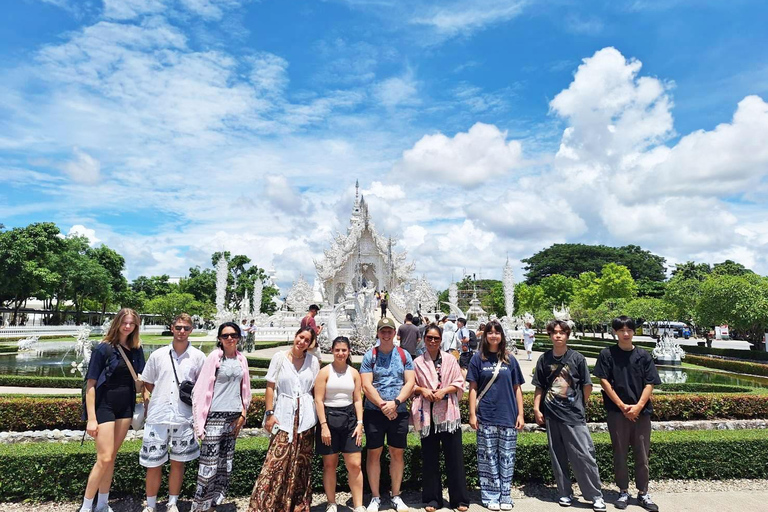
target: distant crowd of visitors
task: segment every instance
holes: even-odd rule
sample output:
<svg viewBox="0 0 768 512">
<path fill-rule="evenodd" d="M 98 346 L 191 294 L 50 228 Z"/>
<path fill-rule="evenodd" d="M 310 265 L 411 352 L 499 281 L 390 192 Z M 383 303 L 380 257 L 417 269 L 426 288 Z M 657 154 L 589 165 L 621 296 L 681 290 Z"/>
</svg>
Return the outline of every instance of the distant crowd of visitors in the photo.
<svg viewBox="0 0 768 512">
<path fill-rule="evenodd" d="M 252 512 L 302 512 L 310 509 L 312 490 L 310 481 L 313 452 L 322 456 L 323 480 L 328 512 L 336 512 L 336 479 L 339 454 L 343 456 L 354 512 L 377 512 L 382 505 L 381 460 L 385 445 L 389 456 L 390 503 L 398 512 L 409 510 L 401 495 L 405 453 L 410 426 L 420 439 L 422 500 L 428 512 L 447 506 L 463 512 L 471 503 L 465 476 L 460 400 L 468 392 L 469 426 L 477 432 L 477 467 L 482 505 L 491 510 L 511 510 L 514 506 L 511 494 L 518 434 L 524 428 L 523 374 L 502 326 L 496 319 L 470 331 L 466 319 L 439 315 L 433 320 L 409 314 L 398 328 L 382 307 L 375 346 L 364 354 L 359 371 L 352 365 L 350 341 L 342 335 L 331 341 L 332 362 L 321 368 L 316 340 L 323 327 L 314 321 L 319 308 L 313 304 L 295 335 L 291 349 L 278 351 L 271 359 L 266 378 L 264 427 L 272 438 L 247 508 Z M 188 342 L 194 324 L 188 314 L 180 314 L 172 323 L 173 340 L 168 347 L 155 350 L 146 362 L 138 333 L 139 317 L 132 309 L 122 309 L 93 353 L 88 370 L 83 412 L 88 434 L 95 438 L 97 457 L 87 483 L 81 512 L 107 512 L 115 458 L 130 426 L 146 417 L 138 463 L 146 468 L 146 512 L 156 512 L 163 465 L 170 461 L 166 511 L 177 512 L 185 464 L 199 458 L 197 484 L 190 510 L 207 512 L 224 502 L 232 473 L 236 439 L 245 422 L 252 396 L 247 361 L 237 346 L 249 333 L 233 321 L 218 326 L 217 347 L 207 357 Z M 606 510 L 593 442 L 586 423 L 585 406 L 592 390 L 592 378 L 584 356 L 567 346 L 571 330 L 567 322 L 552 320 L 545 326 L 553 347 L 539 356 L 533 374 L 534 395 L 533 410 L 536 423 L 546 428 L 550 456 L 561 507 L 574 503 L 571 470 L 583 495 L 597 512 Z M 615 478 L 621 492 L 614 506 L 624 510 L 630 502 L 627 457 L 632 448 L 638 504 L 649 511 L 659 510 L 648 494 L 652 390 L 660 381 L 650 354 L 633 344 L 635 321 L 622 315 L 611 323 L 619 343 L 601 351 L 592 374 L 600 379 L 614 457 Z M 371 496 L 366 508 L 363 504 L 362 439 L 366 439 L 366 474 Z M 531 361 L 535 332 L 529 323 L 523 333 L 526 358 Z M 448 500 L 444 501 L 439 459 L 445 460 Z M 134 399 L 141 393 L 144 407 Z"/>
</svg>

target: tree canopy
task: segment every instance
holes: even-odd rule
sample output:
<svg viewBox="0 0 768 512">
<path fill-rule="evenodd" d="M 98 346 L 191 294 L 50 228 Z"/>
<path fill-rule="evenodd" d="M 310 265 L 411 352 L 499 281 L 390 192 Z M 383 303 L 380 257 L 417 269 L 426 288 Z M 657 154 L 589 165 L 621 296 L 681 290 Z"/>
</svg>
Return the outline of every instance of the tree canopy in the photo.
<svg viewBox="0 0 768 512">
<path fill-rule="evenodd" d="M 627 267 L 634 280 L 664 281 L 666 277 L 665 270 L 665 258 L 654 254 L 638 246 L 632 245 L 621 247 L 612 247 L 601 245 L 571 244 L 555 244 L 521 261 L 525 264 L 526 284 L 539 284 L 546 276 L 559 275 L 575 278 L 585 272 L 592 272 L 599 273 L 606 264 L 613 263 Z"/>
</svg>

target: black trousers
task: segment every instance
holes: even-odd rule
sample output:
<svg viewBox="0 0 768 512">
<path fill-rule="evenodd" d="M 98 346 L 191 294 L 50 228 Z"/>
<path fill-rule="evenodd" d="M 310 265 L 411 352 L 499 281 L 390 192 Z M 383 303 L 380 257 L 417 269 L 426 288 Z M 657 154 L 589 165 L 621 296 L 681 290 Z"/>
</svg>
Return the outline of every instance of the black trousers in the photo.
<svg viewBox="0 0 768 512">
<path fill-rule="evenodd" d="M 441 444 L 444 457 L 448 480 L 449 502 L 449 508 L 456 508 L 461 505 L 469 506 L 469 502 L 463 458 L 462 439 L 462 433 L 460 428 L 453 433 L 445 432 L 435 433 L 433 423 L 429 436 L 421 438 L 422 452 L 422 475 L 423 481 L 422 500 L 425 504 L 433 501 L 437 503 L 439 509 L 444 506 L 441 481 L 442 476 L 439 470 L 439 455 Z"/>
</svg>

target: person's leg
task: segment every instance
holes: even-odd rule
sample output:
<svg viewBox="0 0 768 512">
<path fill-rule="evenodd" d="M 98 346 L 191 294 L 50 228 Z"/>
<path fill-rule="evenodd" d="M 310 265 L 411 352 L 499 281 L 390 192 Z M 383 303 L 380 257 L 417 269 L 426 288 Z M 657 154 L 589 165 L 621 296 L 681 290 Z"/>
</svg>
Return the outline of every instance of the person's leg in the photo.
<svg viewBox="0 0 768 512">
<path fill-rule="evenodd" d="M 439 470 L 439 440 L 437 435 L 432 428 L 428 436 L 421 438 L 422 456 L 422 502 L 428 504 L 433 501 L 438 504 L 438 508 L 442 508 L 442 492 L 440 480 L 441 476 Z M 446 466 L 448 465 L 446 460 Z"/>
<path fill-rule="evenodd" d="M 579 425 L 562 425 L 562 435 L 570 463 L 583 496 L 587 499 L 592 501 L 602 497 L 601 484 L 594 445 L 588 428 L 586 424 Z"/>
<path fill-rule="evenodd" d="M 180 493 L 183 482 L 185 462 L 170 460 L 170 471 L 168 480 L 169 492 L 169 497 L 178 497 Z"/>
<path fill-rule="evenodd" d="M 333 504 L 337 501 L 335 499 L 336 487 L 336 472 L 339 458 L 338 454 L 322 455 L 323 465 L 323 487 L 329 504 Z"/>
<path fill-rule="evenodd" d="M 562 436 L 562 424 L 551 420 L 547 420 L 546 425 L 548 444 L 554 477 L 558 490 L 559 497 L 567 497 L 572 495 L 572 486 L 569 474 L 568 459 Z"/>
<path fill-rule="evenodd" d="M 363 502 L 363 477 L 361 465 L 361 452 L 345 453 L 344 456 L 345 463 L 348 473 L 348 480 L 353 502 L 353 507 L 356 508 L 362 506 Z"/>
<path fill-rule="evenodd" d="M 200 446 L 194 433 L 192 422 L 183 424 L 171 426 L 169 436 L 169 457 L 171 461 L 170 471 L 168 480 L 169 490 L 169 498 L 168 505 L 175 505 L 180 494 L 183 481 L 185 463 L 198 459 L 200 455 Z"/>
<path fill-rule="evenodd" d="M 650 448 L 651 420 L 650 415 L 641 414 L 637 419 L 634 425 L 631 441 L 635 464 L 635 480 L 637 489 L 640 494 L 645 494 L 648 492 L 649 480 L 649 460 Z"/>
<path fill-rule="evenodd" d="M 450 508 L 457 508 L 461 505 L 469 506 L 469 495 L 467 490 L 463 456 L 462 435 L 460 428 L 453 432 L 444 432 L 439 434 L 443 449 L 447 474 Z M 429 467 L 439 467 L 436 461 L 434 466 L 426 466 Z"/>
<path fill-rule="evenodd" d="M 147 501 L 147 505 L 154 509 L 160 487 L 162 478 L 162 466 L 147 468 L 145 486 Z"/>
<path fill-rule="evenodd" d="M 96 449 L 96 461 L 89 475 L 84 496 L 86 501 L 90 500 L 91 505 L 96 496 L 97 492 L 100 490 L 104 476 L 114 465 L 114 460 L 116 455 L 115 442 L 115 422 L 106 422 L 98 425 L 98 433 L 95 439 Z"/>
<path fill-rule="evenodd" d="M 206 426 L 205 437 L 202 442 L 201 449 L 201 456 L 199 460 L 197 483 L 196 489 L 192 505 L 191 512 L 202 511 L 206 511 L 213 506 L 211 488 L 214 484 L 217 474 L 220 455 L 220 447 L 219 438 L 214 436 L 212 431 Z"/>
<path fill-rule="evenodd" d="M 157 496 L 160 488 L 162 477 L 162 467 L 168 460 L 168 454 L 169 430 L 167 425 L 157 425 L 145 424 L 142 446 L 139 457 L 139 461 L 141 465 L 147 468 L 145 484 L 147 506 L 154 509 L 156 505 Z"/>
<path fill-rule="evenodd" d="M 99 494 L 108 494 L 110 490 L 114 471 L 115 458 L 126 436 L 131 424 L 131 419 L 120 418 L 122 419 L 116 419 L 114 423 L 113 440 L 114 450 L 112 459 L 106 467 L 99 485 Z"/>
<path fill-rule="evenodd" d="M 390 465 L 389 469 L 391 482 L 391 491 L 393 496 L 401 495 L 400 494 L 404 470 L 404 449 L 391 446 L 388 446 L 388 450 L 390 459 Z"/>
<path fill-rule="evenodd" d="M 614 469 L 616 483 L 620 491 L 627 491 L 629 483 L 627 460 L 630 442 L 631 422 L 625 418 L 623 414 L 617 411 L 607 411 L 607 423 L 612 445 Z"/>
<path fill-rule="evenodd" d="M 380 490 L 379 486 L 381 469 L 380 460 L 383 449 L 383 447 L 377 448 L 368 448 L 367 451 L 366 470 L 371 491 L 373 497 L 380 497 Z"/>
<path fill-rule="evenodd" d="M 481 423 L 478 427 L 477 434 L 477 442 L 478 474 L 481 490 L 481 499 L 485 507 L 492 503 L 500 504 L 499 469 L 499 451 L 498 427 L 485 425 Z"/>
<path fill-rule="evenodd" d="M 517 430 L 512 427 L 499 427 L 500 441 L 499 451 L 500 503 L 505 504 L 512 504 L 511 489 L 514 472 L 516 452 Z"/>
</svg>

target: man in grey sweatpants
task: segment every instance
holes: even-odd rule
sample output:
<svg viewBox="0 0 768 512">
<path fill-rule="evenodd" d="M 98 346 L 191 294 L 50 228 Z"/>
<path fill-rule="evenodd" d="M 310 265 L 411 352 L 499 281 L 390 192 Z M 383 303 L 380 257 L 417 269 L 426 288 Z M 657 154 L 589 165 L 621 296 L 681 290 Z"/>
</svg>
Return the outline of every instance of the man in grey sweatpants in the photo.
<svg viewBox="0 0 768 512">
<path fill-rule="evenodd" d="M 559 504 L 565 508 L 573 503 L 572 485 L 569 474 L 569 463 L 573 470 L 583 496 L 593 502 L 593 511 L 602 512 L 606 510 L 601 490 L 601 484 L 592 439 L 586 424 L 585 405 L 591 393 L 592 387 L 588 366 L 583 355 L 567 347 L 567 343 L 571 330 L 565 321 L 553 320 L 546 327 L 554 348 L 546 352 L 538 359 L 533 381 L 535 387 L 534 410 L 536 422 L 541 425 L 546 425 L 552 468 L 560 496 Z"/>
</svg>

